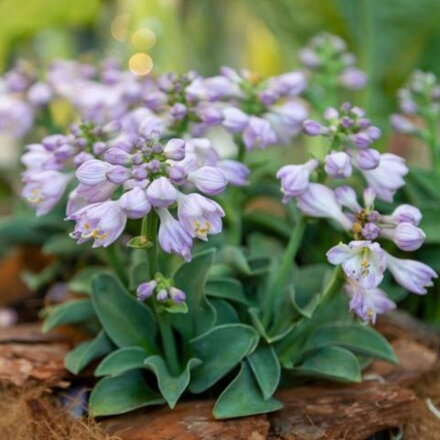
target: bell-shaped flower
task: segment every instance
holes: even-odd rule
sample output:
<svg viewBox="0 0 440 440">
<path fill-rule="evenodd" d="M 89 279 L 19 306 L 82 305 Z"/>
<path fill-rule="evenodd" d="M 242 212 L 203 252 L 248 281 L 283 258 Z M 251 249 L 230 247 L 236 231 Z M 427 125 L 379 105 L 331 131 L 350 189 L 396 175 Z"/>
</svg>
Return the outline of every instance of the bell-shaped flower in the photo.
<svg viewBox="0 0 440 440">
<path fill-rule="evenodd" d="M 375 323 L 377 315 L 386 313 L 396 308 L 396 304 L 391 300 L 389 299 L 384 291 L 378 288 L 372 288 L 368 289 L 364 288 L 354 281 L 350 279 L 348 279 L 344 287 L 345 290 L 351 298 L 349 307 L 351 311 L 357 314 L 363 321 Z"/>
<path fill-rule="evenodd" d="M 343 206 L 348 208 L 354 213 L 361 211 L 361 207 L 357 200 L 357 196 L 353 188 L 347 185 L 342 185 L 344 186 L 337 187 L 334 191 L 335 196 L 338 203 Z"/>
<path fill-rule="evenodd" d="M 421 295 L 426 294 L 427 288 L 433 285 L 433 279 L 437 278 L 436 272 L 429 266 L 419 261 L 407 259 L 400 259 L 393 256 L 386 252 L 387 266 L 395 279 L 402 287 L 413 293 Z"/>
<path fill-rule="evenodd" d="M 310 183 L 306 191 L 299 195 L 297 199 L 298 208 L 305 214 L 312 217 L 333 219 L 340 224 L 347 230 L 351 229 L 352 225 L 352 221 L 343 213 L 333 191 L 325 185 L 314 183 Z"/>
<path fill-rule="evenodd" d="M 339 152 L 333 152 L 327 155 L 325 159 L 325 164 L 324 168 L 326 172 L 329 176 L 333 178 L 340 179 L 347 178 L 351 176 L 352 172 L 351 157 L 345 152 L 341 151 Z"/>
<path fill-rule="evenodd" d="M 283 200 L 285 204 L 291 197 L 295 197 L 305 192 L 309 185 L 310 173 L 320 164 L 316 159 L 312 159 L 305 163 L 300 165 L 287 165 L 282 167 L 277 173 L 276 177 L 281 180 L 281 191 L 284 195 Z"/>
<path fill-rule="evenodd" d="M 222 222 L 221 218 L 225 215 L 223 210 L 219 204 L 197 193 L 193 193 L 188 195 L 180 194 L 178 201 L 178 217 L 180 222 L 187 232 L 194 238 L 196 237 L 205 241 L 207 240 L 207 234 L 212 235 L 220 233 L 222 229 Z"/>
<path fill-rule="evenodd" d="M 269 121 L 265 119 L 255 116 L 251 116 L 247 125 L 243 133 L 243 141 L 247 149 L 250 150 L 258 148 L 262 148 L 263 149 L 276 143 L 277 141 L 277 137 Z"/>
<path fill-rule="evenodd" d="M 370 241 L 351 241 L 348 245 L 341 243 L 330 249 L 327 253 L 328 261 L 332 264 L 337 265 L 341 265 L 347 277 L 357 282 L 362 287 L 368 289 L 377 287 L 383 279 L 383 275 L 386 268 L 386 260 L 385 253 L 378 243 L 373 243 Z"/>
<path fill-rule="evenodd" d="M 185 141 L 182 139 L 177 138 L 173 138 L 168 141 L 164 148 L 164 154 L 166 158 L 177 161 L 183 160 L 185 156 Z"/>
<path fill-rule="evenodd" d="M 234 107 L 229 107 L 223 110 L 223 120 L 222 124 L 225 128 L 227 130 L 232 133 L 238 133 L 243 131 L 246 127 L 249 121 L 249 116 L 245 113 L 239 109 Z"/>
<path fill-rule="evenodd" d="M 394 227 L 382 227 L 380 236 L 390 239 L 401 249 L 407 252 L 413 251 L 419 249 L 425 241 L 426 237 L 425 233 L 419 228 L 411 223 L 403 222 Z"/>
<path fill-rule="evenodd" d="M 168 178 L 162 176 L 152 182 L 147 188 L 146 193 L 148 199 L 153 206 L 159 208 L 165 208 L 169 206 L 176 201 L 178 195 L 178 191 L 173 185 Z"/>
<path fill-rule="evenodd" d="M 109 201 L 92 204 L 80 209 L 69 216 L 67 220 L 73 220 L 77 222 L 74 229 L 70 236 L 78 241 L 78 245 L 89 240 L 94 240 L 93 247 L 106 247 L 113 243 L 122 233 L 126 225 L 127 217 L 119 205 L 118 201 Z"/>
<path fill-rule="evenodd" d="M 224 173 L 228 183 L 234 186 L 244 186 L 248 184 L 247 178 L 250 172 L 249 168 L 241 162 L 233 160 L 225 160 L 218 161 L 217 165 Z"/>
<path fill-rule="evenodd" d="M 142 218 L 149 213 L 151 209 L 151 205 L 148 199 L 145 191 L 139 187 L 134 187 L 133 189 L 124 193 L 119 200 L 119 204 L 121 208 L 129 218 L 136 219 Z"/>
<path fill-rule="evenodd" d="M 25 177 L 25 184 L 22 193 L 23 198 L 32 206 L 36 209 L 36 215 L 39 216 L 46 214 L 56 205 L 63 195 L 68 183 L 72 177 L 70 174 L 64 174 L 57 171 L 49 170 L 46 171 L 27 173 Z"/>
<path fill-rule="evenodd" d="M 97 159 L 93 159 L 85 162 L 76 170 L 76 176 L 78 180 L 81 184 L 90 186 L 97 185 L 103 183 L 107 181 L 107 172 L 109 169 L 109 165 L 105 162 Z"/>
<path fill-rule="evenodd" d="M 202 192 L 209 195 L 216 195 L 222 193 L 226 187 L 227 181 L 225 175 L 221 169 L 217 167 L 207 166 L 203 166 L 195 171 L 188 173 L 187 180 L 192 183 Z"/>
<path fill-rule="evenodd" d="M 373 188 L 378 198 L 379 198 L 385 201 L 392 202 L 394 194 L 400 187 L 404 186 L 405 182 L 403 178 L 408 172 L 408 168 L 405 164 L 405 160 L 398 156 L 390 153 L 386 153 L 381 155 L 379 166 L 371 170 L 361 170 L 369 186 Z"/>
<path fill-rule="evenodd" d="M 159 243 L 162 249 L 166 252 L 182 256 L 187 261 L 191 261 L 191 256 L 192 238 L 179 221 L 175 219 L 167 209 L 159 209 L 158 213 L 160 220 L 160 224 L 158 236 Z"/>
</svg>

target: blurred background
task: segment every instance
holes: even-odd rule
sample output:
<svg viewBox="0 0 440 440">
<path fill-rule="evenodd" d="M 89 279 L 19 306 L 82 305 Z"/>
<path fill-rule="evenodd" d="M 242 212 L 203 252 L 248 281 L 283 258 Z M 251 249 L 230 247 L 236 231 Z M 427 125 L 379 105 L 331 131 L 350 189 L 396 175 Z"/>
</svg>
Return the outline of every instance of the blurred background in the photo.
<svg viewBox="0 0 440 440">
<path fill-rule="evenodd" d="M 265 77 L 298 68 L 297 51 L 316 33 L 324 31 L 338 35 L 347 41 L 349 50 L 358 57 L 358 66 L 369 74 L 369 86 L 357 94 L 355 104 L 365 107 L 373 122 L 383 129 L 382 149 L 387 149 L 391 142 L 393 151 L 405 152 L 405 139 L 391 137 L 389 116 L 396 108 L 396 91 L 414 69 L 430 70 L 440 75 L 440 0 L 150 0 L 0 0 L 0 72 L 5 72 L 22 59 L 35 63 L 43 70 L 53 59 L 64 58 L 91 61 L 113 56 L 123 60 L 123 66 L 139 75 L 172 71 L 184 72 L 192 68 L 204 75 L 215 74 L 223 64 L 238 68 L 245 67 Z M 20 191 L 20 168 L 18 160 L 24 145 L 39 140 L 38 132 L 19 140 L 0 134 L 0 215 L 13 212 L 20 203 L 17 195 Z M 16 275 L 16 284 L 2 286 L 2 291 L 10 291 L 12 296 L 24 288 L 19 279 L 23 266 L 35 273 L 47 263 L 25 249 L 0 262 L 0 274 Z M 47 236 L 33 235 L 28 215 L 20 226 L 16 223 L 3 225 L 0 240 L 0 256 L 11 255 L 12 243 L 21 242 L 40 244 Z M 422 150 L 416 149 L 418 157 Z"/>
</svg>

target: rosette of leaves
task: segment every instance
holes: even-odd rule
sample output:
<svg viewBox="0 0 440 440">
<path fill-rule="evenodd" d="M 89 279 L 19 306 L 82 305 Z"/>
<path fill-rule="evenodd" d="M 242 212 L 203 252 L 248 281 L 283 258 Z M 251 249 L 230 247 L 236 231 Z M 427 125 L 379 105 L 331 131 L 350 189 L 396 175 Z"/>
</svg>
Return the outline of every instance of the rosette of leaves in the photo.
<svg viewBox="0 0 440 440">
<path fill-rule="evenodd" d="M 176 283 L 187 295 L 186 308 L 164 309 L 157 319 L 149 306 L 136 300 L 132 290 L 102 268 L 89 268 L 77 274 L 70 282 L 70 290 L 86 294 L 82 298 L 53 307 L 46 312 L 45 331 L 63 324 L 85 325 L 95 336 L 70 351 L 65 360 L 65 367 L 75 375 L 93 361 L 99 360 L 94 372 L 98 380 L 90 395 L 89 408 L 92 416 L 104 416 L 123 413 L 142 407 L 165 404 L 173 409 L 178 401 L 190 395 L 202 398 L 215 398 L 214 417 L 221 419 L 271 412 L 280 409 L 283 405 L 273 396 L 280 387 L 292 386 L 308 378 L 321 378 L 343 382 L 360 382 L 362 369 L 373 357 L 395 363 L 395 357 L 387 341 L 373 329 L 354 321 L 347 313 L 344 295 L 337 295 L 322 302 L 322 286 L 327 284 L 329 266 L 322 264 L 313 264 L 294 268 L 293 275 L 283 286 L 283 293 L 270 312 L 266 314 L 261 304 L 270 286 L 274 267 L 278 264 L 282 250 L 278 241 L 257 232 L 249 236 L 248 247 L 223 246 L 217 252 L 213 249 L 203 250 L 177 269 L 173 276 Z M 167 320 L 177 347 L 177 363 L 168 363 L 158 329 L 161 320 Z M 132 279 L 138 271 L 132 269 Z"/>
</svg>

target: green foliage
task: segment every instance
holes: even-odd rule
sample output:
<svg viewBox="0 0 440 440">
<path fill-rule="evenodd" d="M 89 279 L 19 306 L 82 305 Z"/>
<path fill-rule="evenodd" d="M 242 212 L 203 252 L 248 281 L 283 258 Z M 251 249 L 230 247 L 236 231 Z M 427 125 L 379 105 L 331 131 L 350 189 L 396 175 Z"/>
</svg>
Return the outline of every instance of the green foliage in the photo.
<svg viewBox="0 0 440 440">
<path fill-rule="evenodd" d="M 137 346 L 125 347 L 113 351 L 100 362 L 95 371 L 95 376 L 113 376 L 121 374 L 133 369 L 142 368 L 145 360 L 148 355 L 144 349 Z"/>
<path fill-rule="evenodd" d="M 73 300 L 50 308 L 43 325 L 43 331 L 47 332 L 55 327 L 62 325 L 83 322 L 95 317 L 94 309 L 90 300 L 88 299 L 81 299 L 79 300 Z"/>
</svg>

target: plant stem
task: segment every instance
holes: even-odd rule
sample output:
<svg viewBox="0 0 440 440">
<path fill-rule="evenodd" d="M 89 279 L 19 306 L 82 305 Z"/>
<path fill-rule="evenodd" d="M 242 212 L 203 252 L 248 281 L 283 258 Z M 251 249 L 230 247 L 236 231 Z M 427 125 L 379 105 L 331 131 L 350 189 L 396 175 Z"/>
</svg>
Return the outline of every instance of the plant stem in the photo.
<svg viewBox="0 0 440 440">
<path fill-rule="evenodd" d="M 153 279 L 157 271 L 157 254 L 158 250 L 157 243 L 158 216 L 153 210 L 152 210 L 147 216 L 143 218 L 142 222 L 141 231 L 141 235 L 145 237 L 148 241 L 149 245 L 146 249 L 148 262 L 148 266 L 150 279 Z"/>
<path fill-rule="evenodd" d="M 242 193 L 243 189 L 239 187 L 234 187 L 230 189 L 230 209 L 229 207 L 228 212 L 230 223 L 230 237 L 231 243 L 237 246 L 241 244 L 242 236 L 242 211 L 241 207 L 242 201 Z M 236 137 L 235 140 L 238 147 L 237 160 L 241 162 L 245 161 L 246 148 L 241 138 Z"/>
<path fill-rule="evenodd" d="M 170 370 L 171 375 L 177 376 L 180 372 L 178 357 L 174 337 L 169 319 L 168 312 L 157 313 L 158 322 L 165 358 L 167 365 Z"/>
<path fill-rule="evenodd" d="M 298 221 L 294 228 L 283 256 L 278 271 L 274 277 L 274 281 L 271 288 L 266 291 L 262 303 L 262 308 L 264 315 L 263 321 L 268 324 L 273 307 L 273 303 L 277 296 L 281 294 L 285 283 L 292 269 L 292 264 L 301 243 L 307 224 L 307 218 L 301 215 Z"/>
<path fill-rule="evenodd" d="M 341 288 L 344 281 L 342 266 L 338 265 L 340 266 L 335 267 L 327 285 L 322 293 L 321 302 L 320 300 L 319 307 L 320 307 L 324 304 L 328 303 L 332 298 L 335 293 Z"/>
<path fill-rule="evenodd" d="M 129 282 L 120 253 L 120 251 L 117 243 L 115 243 L 106 248 L 105 249 L 107 260 L 117 276 L 124 286 L 128 286 Z"/>
</svg>

